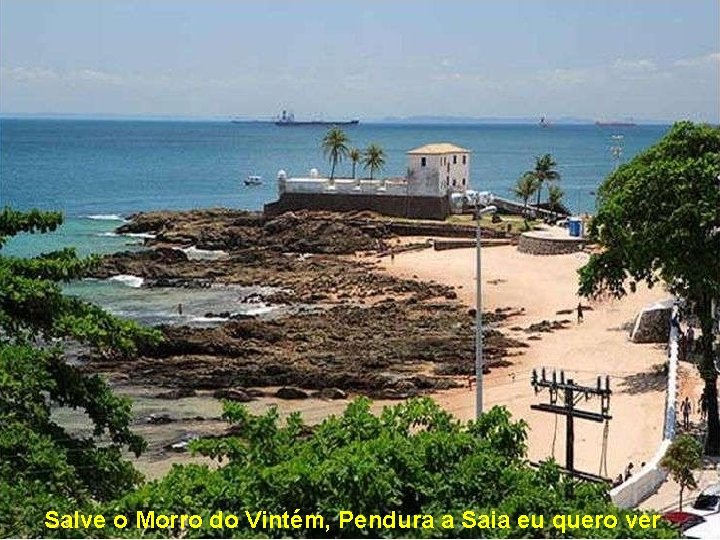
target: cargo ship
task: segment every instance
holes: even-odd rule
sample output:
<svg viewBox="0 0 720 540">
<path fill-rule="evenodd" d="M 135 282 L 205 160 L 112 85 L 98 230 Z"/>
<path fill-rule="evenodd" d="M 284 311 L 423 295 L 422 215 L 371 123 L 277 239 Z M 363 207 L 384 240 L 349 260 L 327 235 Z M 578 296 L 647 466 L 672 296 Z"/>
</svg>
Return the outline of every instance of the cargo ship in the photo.
<svg viewBox="0 0 720 540">
<path fill-rule="evenodd" d="M 359 120 L 355 119 L 344 121 L 328 121 L 322 120 L 300 121 L 296 120 L 292 112 L 289 113 L 283 109 L 282 113 L 274 122 L 276 126 L 328 126 L 355 125 L 359 124 Z"/>
<path fill-rule="evenodd" d="M 594 125 L 601 127 L 635 127 L 637 124 L 632 121 L 596 121 Z"/>
</svg>

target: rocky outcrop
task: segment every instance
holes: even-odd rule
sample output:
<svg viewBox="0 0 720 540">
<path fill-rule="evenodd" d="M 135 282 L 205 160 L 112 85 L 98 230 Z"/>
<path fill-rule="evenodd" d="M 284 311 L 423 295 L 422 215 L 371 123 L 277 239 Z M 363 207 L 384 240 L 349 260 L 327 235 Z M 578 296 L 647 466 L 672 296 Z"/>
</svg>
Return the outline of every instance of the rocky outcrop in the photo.
<svg viewBox="0 0 720 540">
<path fill-rule="evenodd" d="M 630 340 L 636 343 L 667 343 L 669 339 L 672 304 L 672 299 L 664 302 L 660 302 L 644 308 L 637 316 L 630 332 Z"/>
</svg>

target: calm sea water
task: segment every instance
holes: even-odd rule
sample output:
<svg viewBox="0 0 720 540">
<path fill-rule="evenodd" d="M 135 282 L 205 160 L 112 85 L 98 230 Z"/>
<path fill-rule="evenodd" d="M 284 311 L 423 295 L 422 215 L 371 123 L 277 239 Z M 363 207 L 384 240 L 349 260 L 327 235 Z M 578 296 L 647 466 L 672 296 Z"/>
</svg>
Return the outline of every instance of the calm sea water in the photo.
<svg viewBox="0 0 720 540">
<path fill-rule="evenodd" d="M 137 249 L 140 239 L 113 236 L 112 231 L 129 213 L 153 209 L 183 209 L 213 206 L 258 209 L 276 198 L 276 172 L 282 168 L 290 175 L 306 175 L 312 166 L 327 174 L 329 166 L 318 146 L 326 127 L 281 127 L 260 123 L 33 120 L 0 119 L 0 204 L 22 209 L 37 208 L 63 210 L 67 223 L 57 232 L 47 235 L 25 235 L 12 240 L 2 251 L 8 255 L 32 255 L 68 245 L 76 246 L 81 254 Z M 630 158 L 662 137 L 668 126 L 642 126 L 623 128 L 559 125 L 544 129 L 536 125 L 405 125 L 363 124 L 345 129 L 352 145 L 362 148 L 373 142 L 380 144 L 387 154 L 386 175 L 403 175 L 407 167 L 405 151 L 429 142 L 452 142 L 471 150 L 471 187 L 506 196 L 518 177 L 533 165 L 534 156 L 547 152 L 555 155 L 562 178 L 560 183 L 566 194 L 566 203 L 575 210 L 593 211 L 595 188 L 613 168 L 611 135 L 624 134 L 624 159 Z M 103 300 L 108 305 L 122 287 L 115 283 L 101 290 L 96 283 L 81 288 L 81 294 Z M 250 174 L 261 175 L 266 182 L 260 186 L 245 186 L 243 180 Z M 198 311 L 215 306 L 190 297 L 187 302 L 198 307 Z M 342 163 L 338 173 L 350 176 L 351 163 Z M 136 302 L 138 292 L 128 292 Z"/>
</svg>

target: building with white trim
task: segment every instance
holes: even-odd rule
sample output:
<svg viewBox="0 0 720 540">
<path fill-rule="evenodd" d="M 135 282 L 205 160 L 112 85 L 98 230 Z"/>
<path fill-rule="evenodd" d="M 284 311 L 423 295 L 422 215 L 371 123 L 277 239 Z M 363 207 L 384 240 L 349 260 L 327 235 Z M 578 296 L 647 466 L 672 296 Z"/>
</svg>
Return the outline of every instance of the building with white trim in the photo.
<svg viewBox="0 0 720 540">
<path fill-rule="evenodd" d="M 329 178 L 320 176 L 317 169 L 311 169 L 307 177 L 288 177 L 284 170 L 278 171 L 278 201 L 265 206 L 265 213 L 274 214 L 289 210 L 307 209 L 345 211 L 356 210 L 371 210 L 389 215 L 415 218 L 444 219 L 452 210 L 451 199 L 461 198 L 468 188 L 470 181 L 470 151 L 450 143 L 432 143 L 407 151 L 408 163 L 406 176 L 376 179 Z"/>
</svg>

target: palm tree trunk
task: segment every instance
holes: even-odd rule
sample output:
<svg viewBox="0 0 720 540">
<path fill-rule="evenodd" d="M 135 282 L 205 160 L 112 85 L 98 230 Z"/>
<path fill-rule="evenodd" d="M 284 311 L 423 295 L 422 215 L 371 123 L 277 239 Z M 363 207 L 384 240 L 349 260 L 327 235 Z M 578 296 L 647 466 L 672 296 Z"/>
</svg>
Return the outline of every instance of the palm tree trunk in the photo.
<svg viewBox="0 0 720 540">
<path fill-rule="evenodd" d="M 543 183 L 541 181 L 538 186 L 537 196 L 536 209 L 536 218 L 539 214 L 539 208 Z"/>
<path fill-rule="evenodd" d="M 683 496 L 684 486 L 681 486 L 680 490 L 679 503 L 679 511 L 682 512 L 683 504 Z"/>
<path fill-rule="evenodd" d="M 334 173 L 336 165 L 337 160 L 335 156 L 332 161 L 332 164 L 330 178 L 331 182 L 334 178 Z"/>
<path fill-rule="evenodd" d="M 356 177 L 356 162 L 353 161 L 352 170 L 352 174 L 354 180 Z"/>
</svg>

